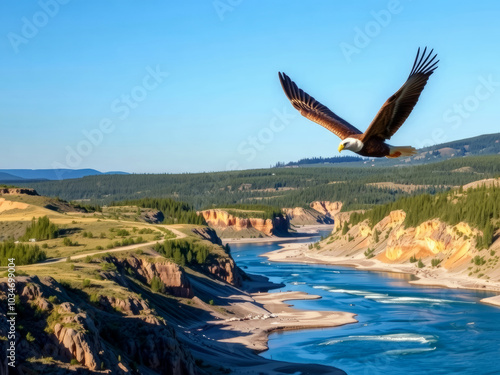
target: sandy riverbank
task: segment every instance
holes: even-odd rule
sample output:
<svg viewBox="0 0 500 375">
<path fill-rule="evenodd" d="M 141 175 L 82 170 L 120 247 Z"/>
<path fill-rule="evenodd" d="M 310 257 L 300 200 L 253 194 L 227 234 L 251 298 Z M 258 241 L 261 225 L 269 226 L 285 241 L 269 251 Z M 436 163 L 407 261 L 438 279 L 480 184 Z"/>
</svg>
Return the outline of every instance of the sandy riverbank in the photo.
<svg viewBox="0 0 500 375">
<path fill-rule="evenodd" d="M 286 262 L 309 263 L 350 266 L 364 270 L 414 274 L 419 280 L 408 281 L 413 284 L 461 289 L 474 289 L 497 292 L 500 292 L 500 282 L 496 281 L 475 279 L 465 275 L 455 274 L 451 274 L 442 268 L 418 268 L 413 264 L 386 264 L 374 259 L 365 259 L 340 257 L 330 254 L 308 249 L 308 244 L 285 244 L 278 250 L 264 254 L 269 260 L 277 262 Z M 500 306 L 500 295 L 488 298 L 484 298 L 481 302 L 488 303 L 493 305 Z"/>
<path fill-rule="evenodd" d="M 333 367 L 310 364 L 299 364 L 270 360 L 257 354 L 268 349 L 268 338 L 271 333 L 277 331 L 335 327 L 351 323 L 356 323 L 355 314 L 344 312 L 299 310 L 284 301 L 317 299 L 321 297 L 300 292 L 252 293 L 253 294 L 242 293 L 234 289 L 235 294 L 228 293 L 218 298 L 219 307 L 224 310 L 213 309 L 207 306 L 212 312 L 213 319 L 189 328 L 184 333 L 193 354 L 197 358 L 201 359 L 212 366 L 220 366 L 231 369 L 231 373 L 244 374 L 267 374 L 271 375 L 300 373 L 305 374 L 317 374 L 346 375 L 343 371 Z M 197 304 L 204 303 L 198 299 Z M 228 318 L 227 310 L 231 312 Z"/>
<path fill-rule="evenodd" d="M 302 292 L 278 292 L 274 293 L 256 293 L 251 295 L 256 304 L 262 306 L 261 310 L 256 309 L 244 318 L 235 318 L 217 321 L 207 322 L 217 327 L 217 334 L 212 338 L 222 342 L 239 343 L 250 349 L 259 352 L 267 350 L 268 336 L 272 332 L 276 331 L 334 327 L 357 322 L 354 318 L 355 314 L 344 312 L 320 311 L 308 311 L 296 309 L 283 301 L 319 299 L 321 296 L 313 295 Z M 228 331 L 246 334 L 227 338 Z"/>
</svg>

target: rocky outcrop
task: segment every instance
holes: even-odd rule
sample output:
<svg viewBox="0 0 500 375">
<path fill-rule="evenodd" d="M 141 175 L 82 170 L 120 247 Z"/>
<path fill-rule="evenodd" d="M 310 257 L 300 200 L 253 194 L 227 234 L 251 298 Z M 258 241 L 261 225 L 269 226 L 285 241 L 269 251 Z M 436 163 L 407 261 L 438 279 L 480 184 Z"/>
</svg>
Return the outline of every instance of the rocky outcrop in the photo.
<svg viewBox="0 0 500 375">
<path fill-rule="evenodd" d="M 192 232 L 202 239 L 207 240 L 214 244 L 218 245 L 222 245 L 222 241 L 221 240 L 217 234 L 216 231 L 211 228 L 207 227 L 202 227 L 198 228 L 192 228 Z"/>
<path fill-rule="evenodd" d="M 193 295 L 193 291 L 189 281 L 183 269 L 175 263 L 167 261 L 163 261 L 154 263 L 150 262 L 143 258 L 138 258 L 133 256 L 125 259 L 110 258 L 109 261 L 112 262 L 122 269 L 129 268 L 136 274 L 141 281 L 149 285 L 154 277 L 159 278 L 164 285 L 166 293 L 179 297 L 191 298 Z"/>
<path fill-rule="evenodd" d="M 336 214 L 340 212 L 342 207 L 342 202 L 338 201 L 333 202 L 327 201 L 315 201 L 310 204 L 311 208 L 331 218 L 333 218 Z"/>
<path fill-rule="evenodd" d="M 403 215 L 403 220 L 396 218 L 388 236 L 386 249 L 377 255 L 377 259 L 389 263 L 399 263 L 407 261 L 412 257 L 419 259 L 432 258 L 437 258 L 442 260 L 442 267 L 448 270 L 453 270 L 465 265 L 469 265 L 472 258 L 476 252 L 473 239 L 479 232 L 470 228 L 468 224 L 464 223 L 460 223 L 454 226 L 442 222 L 436 219 L 425 222 L 414 228 L 402 228 L 400 225 L 404 219 Z"/>
<path fill-rule="evenodd" d="M 141 210 L 141 214 L 139 216 L 139 220 L 149 223 L 154 224 L 158 224 L 163 222 L 164 218 L 164 214 L 159 210 L 153 209 L 149 209 L 145 211 Z"/>
<path fill-rule="evenodd" d="M 100 368 L 99 352 L 101 348 L 99 341 L 99 335 L 94 323 L 85 312 L 79 312 L 76 314 L 67 316 L 68 309 L 72 312 L 71 304 L 67 303 L 67 305 L 58 308 L 60 314 L 64 314 L 61 323 L 56 323 L 54 327 L 54 334 L 59 344 L 60 350 L 60 354 L 68 360 L 75 359 L 82 365 L 91 370 L 95 370 Z"/>
<path fill-rule="evenodd" d="M 242 279 L 239 268 L 236 265 L 233 259 L 229 257 L 225 258 L 218 258 L 212 261 L 206 268 L 208 272 L 217 278 L 237 287 L 242 285 Z"/>
<path fill-rule="evenodd" d="M 315 209 L 309 208 L 295 207 L 297 208 L 284 208 L 283 212 L 289 219 L 291 224 L 296 225 L 302 225 L 325 224 L 333 224 L 334 221 L 333 218 L 317 211 Z"/>
<path fill-rule="evenodd" d="M 218 209 L 207 210 L 198 212 L 199 215 L 202 215 L 209 226 L 218 229 L 232 228 L 236 231 L 239 231 L 252 228 L 268 236 L 275 234 L 286 233 L 288 232 L 289 222 L 288 218 L 284 217 L 276 217 L 272 219 L 248 218 L 242 218 L 234 216 L 226 211 Z"/>
<path fill-rule="evenodd" d="M 0 194 L 9 195 L 22 195 L 20 194 L 29 195 L 33 195 L 37 196 L 39 195 L 36 191 L 35 189 L 29 188 L 0 188 Z"/>
</svg>

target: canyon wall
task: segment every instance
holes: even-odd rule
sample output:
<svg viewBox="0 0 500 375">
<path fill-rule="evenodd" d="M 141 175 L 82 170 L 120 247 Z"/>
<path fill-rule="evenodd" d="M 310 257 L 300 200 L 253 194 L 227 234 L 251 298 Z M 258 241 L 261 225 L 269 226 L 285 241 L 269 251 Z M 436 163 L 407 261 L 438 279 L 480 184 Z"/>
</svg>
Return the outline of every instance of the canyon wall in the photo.
<svg viewBox="0 0 500 375">
<path fill-rule="evenodd" d="M 322 253 L 348 259 L 374 259 L 387 264 L 406 264 L 421 268 L 426 267 L 440 268 L 449 272 L 463 273 L 469 276 L 488 279 L 500 279 L 500 269 L 497 265 L 499 260 L 497 253 L 500 248 L 500 239 L 494 242 L 488 250 L 476 248 L 476 236 L 482 236 L 482 232 L 463 222 L 451 225 L 436 219 L 426 221 L 414 227 L 405 227 L 404 223 L 406 214 L 403 210 L 396 210 L 371 227 L 366 220 L 350 227 L 346 233 L 342 235 L 342 224 L 337 225 L 332 234 L 319 245 Z M 349 220 L 349 213 L 343 213 L 343 220 Z"/>
<path fill-rule="evenodd" d="M 249 218 L 242 218 L 234 216 L 226 211 L 218 209 L 211 209 L 198 212 L 198 214 L 202 215 L 209 226 L 216 229 L 232 228 L 236 232 L 248 229 L 254 229 L 257 231 L 262 233 L 267 236 L 270 236 L 274 234 L 284 233 L 288 232 L 289 221 L 288 218 L 282 218 L 278 217 L 271 219 Z"/>
</svg>

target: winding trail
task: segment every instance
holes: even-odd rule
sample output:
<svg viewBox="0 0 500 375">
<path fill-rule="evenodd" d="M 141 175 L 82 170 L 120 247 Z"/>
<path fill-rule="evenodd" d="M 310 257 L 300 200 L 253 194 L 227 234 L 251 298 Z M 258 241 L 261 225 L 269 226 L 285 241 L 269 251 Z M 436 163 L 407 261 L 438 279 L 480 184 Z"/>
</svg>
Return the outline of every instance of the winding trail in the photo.
<svg viewBox="0 0 500 375">
<path fill-rule="evenodd" d="M 70 259 L 73 260 L 84 258 L 90 256 L 107 253 L 112 253 L 119 252 L 128 251 L 139 248 L 145 246 L 149 246 L 154 245 L 160 241 L 151 241 L 147 242 L 119 247 L 114 249 L 108 249 L 92 252 L 87 252 L 82 254 L 71 256 L 70 255 Z M 22 265 L 16 266 L 16 268 L 23 267 L 30 267 L 44 265 L 50 265 L 59 263 L 66 262 L 68 257 L 61 257 L 57 258 L 51 258 L 44 261 L 27 265 Z M 165 225 L 166 226 L 161 226 L 174 233 L 177 237 L 168 239 L 168 240 L 172 240 L 179 239 L 187 237 L 187 235 L 174 228 L 171 228 Z M 1 269 L 5 269 L 8 267 L 4 266 L 0 268 Z"/>
</svg>

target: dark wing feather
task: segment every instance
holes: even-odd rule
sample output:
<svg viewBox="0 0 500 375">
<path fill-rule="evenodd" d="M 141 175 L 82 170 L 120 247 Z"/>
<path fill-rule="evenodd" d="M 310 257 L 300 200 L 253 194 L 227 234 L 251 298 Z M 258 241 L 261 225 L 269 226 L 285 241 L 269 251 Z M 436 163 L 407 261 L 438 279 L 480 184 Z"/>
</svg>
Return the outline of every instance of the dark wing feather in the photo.
<svg viewBox="0 0 500 375">
<path fill-rule="evenodd" d="M 384 140 L 391 138 L 406 120 L 412 111 L 418 101 L 419 97 L 425 86 L 429 77 L 437 67 L 439 61 L 434 61 L 438 54 L 435 54 L 431 57 L 433 50 L 426 54 L 427 46 L 420 57 L 420 49 L 419 47 L 412 69 L 408 78 L 404 85 L 392 96 L 387 100 L 381 108 L 368 128 L 363 135 L 362 140 L 364 142 L 373 137 L 377 137 Z"/>
<path fill-rule="evenodd" d="M 344 139 L 353 134 L 362 134 L 362 132 L 338 116 L 325 106 L 303 91 L 284 73 L 279 73 L 279 77 L 283 90 L 295 109 L 296 109 L 305 117 L 319 124 L 332 132 L 342 139 Z"/>
</svg>

